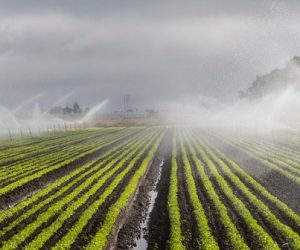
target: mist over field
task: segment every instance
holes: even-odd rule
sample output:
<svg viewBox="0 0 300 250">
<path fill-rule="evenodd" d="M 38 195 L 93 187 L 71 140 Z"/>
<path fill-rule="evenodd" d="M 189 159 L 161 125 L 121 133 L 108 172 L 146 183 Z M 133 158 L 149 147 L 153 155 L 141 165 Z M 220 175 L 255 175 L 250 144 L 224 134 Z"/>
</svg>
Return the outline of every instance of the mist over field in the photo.
<svg viewBox="0 0 300 250">
<path fill-rule="evenodd" d="M 0 22 L 0 101 L 0 129 L 28 127 L 49 127 L 70 122 L 90 121 L 98 118 L 102 114 L 109 114 L 119 111 L 124 111 L 124 95 L 130 95 L 130 109 L 138 113 L 151 109 L 159 111 L 160 117 L 172 123 L 192 123 L 212 126 L 219 125 L 230 127 L 299 127 L 299 61 L 291 59 L 300 54 L 299 44 L 300 34 L 298 27 L 300 4 L 296 1 L 227 1 L 225 7 L 222 1 L 190 1 L 186 4 L 179 1 L 132 1 L 130 5 L 120 1 L 90 1 L 84 5 L 79 1 L 45 1 L 39 2 L 32 0 L 25 3 L 11 1 L 2 4 Z M 51 114 L 52 109 L 58 107 L 72 107 L 74 102 L 78 102 L 83 110 L 87 107 L 93 111 L 71 119 Z M 257 81 L 257 76 L 266 75 L 261 81 Z M 279 69 L 279 74 L 270 72 Z"/>
</svg>

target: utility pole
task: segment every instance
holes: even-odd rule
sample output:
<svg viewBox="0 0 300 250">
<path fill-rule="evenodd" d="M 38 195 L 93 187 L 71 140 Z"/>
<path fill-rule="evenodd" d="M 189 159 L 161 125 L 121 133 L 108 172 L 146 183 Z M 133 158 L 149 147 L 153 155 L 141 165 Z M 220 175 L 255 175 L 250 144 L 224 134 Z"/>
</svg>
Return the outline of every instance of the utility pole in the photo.
<svg viewBox="0 0 300 250">
<path fill-rule="evenodd" d="M 131 95 L 128 94 L 124 95 L 123 99 L 124 111 L 124 116 L 126 116 L 126 114 L 130 108 L 130 96 Z"/>
<path fill-rule="evenodd" d="M 131 95 L 127 94 L 125 95 L 124 96 L 124 111 L 127 112 L 130 108 L 130 96 Z"/>
</svg>

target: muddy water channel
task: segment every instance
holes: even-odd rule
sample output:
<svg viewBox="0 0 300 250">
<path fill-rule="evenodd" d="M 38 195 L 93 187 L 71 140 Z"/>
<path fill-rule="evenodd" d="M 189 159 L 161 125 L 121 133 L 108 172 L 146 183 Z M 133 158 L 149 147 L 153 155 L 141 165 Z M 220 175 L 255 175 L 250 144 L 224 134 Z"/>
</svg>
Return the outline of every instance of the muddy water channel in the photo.
<svg viewBox="0 0 300 250">
<path fill-rule="evenodd" d="M 164 161 L 163 159 L 160 163 L 158 175 L 156 180 L 153 186 L 153 189 L 148 193 L 149 199 L 149 205 L 147 210 L 145 214 L 145 219 L 141 221 L 139 229 L 140 228 L 141 229 L 139 235 L 138 233 L 138 237 L 135 238 L 135 246 L 131 249 L 140 250 L 144 250 L 148 248 L 147 236 L 148 234 L 148 224 L 150 219 L 150 215 L 154 207 L 155 202 L 158 194 L 157 188 L 156 188 L 161 176 L 161 172 L 164 165 Z"/>
</svg>

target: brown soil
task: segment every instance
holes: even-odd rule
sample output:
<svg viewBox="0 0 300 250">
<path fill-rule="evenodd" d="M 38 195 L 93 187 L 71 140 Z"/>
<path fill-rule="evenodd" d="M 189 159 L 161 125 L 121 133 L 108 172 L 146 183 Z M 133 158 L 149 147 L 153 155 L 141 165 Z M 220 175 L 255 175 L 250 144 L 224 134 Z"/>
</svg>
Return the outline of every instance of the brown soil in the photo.
<svg viewBox="0 0 300 250">
<path fill-rule="evenodd" d="M 150 219 L 148 225 L 148 238 L 147 236 L 148 249 L 167 249 L 168 242 L 170 230 L 170 224 L 167 205 L 170 179 L 171 171 L 172 141 L 173 131 L 172 129 L 168 129 L 165 137 L 162 143 L 160 150 L 161 158 L 164 159 L 164 164 L 161 170 L 161 174 L 160 179 L 157 185 L 156 190 L 158 193 L 155 202 L 154 207 L 150 215 Z"/>
<path fill-rule="evenodd" d="M 153 186 L 158 176 L 160 164 L 163 159 L 171 158 L 167 151 L 170 144 L 170 140 L 172 139 L 170 131 L 168 131 L 163 138 L 147 174 L 144 180 L 139 187 L 136 198 L 133 203 L 127 214 L 128 214 L 118 234 L 117 243 L 110 248 L 123 249 L 130 249 L 136 245 L 134 241 L 136 237 L 141 237 L 141 232 L 142 230 L 146 231 L 146 228 L 140 228 L 141 222 L 145 219 L 146 213 L 149 203 L 149 192 L 156 187 Z M 153 249 L 154 244 L 159 249 L 166 249 L 166 244 L 169 234 L 168 217 L 162 205 L 166 204 L 166 196 L 162 196 L 163 190 L 160 189 L 169 185 L 165 183 L 162 186 L 162 182 L 169 177 L 166 173 L 168 170 L 168 163 L 164 162 L 162 169 L 161 176 L 157 186 L 158 195 L 156 199 L 154 207 L 150 215 L 150 220 L 148 224 L 148 230 L 147 240 L 149 249 Z M 157 214 L 158 210 L 161 213 Z"/>
</svg>

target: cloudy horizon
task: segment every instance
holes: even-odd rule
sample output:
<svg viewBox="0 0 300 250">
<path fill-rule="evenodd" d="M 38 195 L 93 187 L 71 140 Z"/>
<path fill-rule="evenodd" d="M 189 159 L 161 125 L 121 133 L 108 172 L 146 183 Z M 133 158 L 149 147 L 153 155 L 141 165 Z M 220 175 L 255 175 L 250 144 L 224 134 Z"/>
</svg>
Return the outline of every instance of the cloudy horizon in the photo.
<svg viewBox="0 0 300 250">
<path fill-rule="evenodd" d="M 46 105 L 54 103 L 63 96 L 73 92 L 71 100 L 77 100 L 85 106 L 92 105 L 109 98 L 114 107 L 121 106 L 123 94 L 130 94 L 133 106 L 154 106 L 167 101 L 175 101 L 182 98 L 192 98 L 198 95 L 213 97 L 223 96 L 227 98 L 234 98 L 240 90 L 246 89 L 255 79 L 256 75 L 267 73 L 275 68 L 282 68 L 294 55 L 300 55 L 300 46 L 299 16 L 300 4 L 296 1 L 226 1 L 226 5 L 221 1 L 191 1 L 187 2 L 175 1 L 129 1 L 90 1 L 83 3 L 79 1 L 30 1 L 25 2 L 13 1 L 2 3 L 0 24 L 0 105 L 9 106 L 17 106 L 22 102 L 37 95 L 44 96 L 38 100 Z"/>
</svg>

